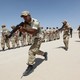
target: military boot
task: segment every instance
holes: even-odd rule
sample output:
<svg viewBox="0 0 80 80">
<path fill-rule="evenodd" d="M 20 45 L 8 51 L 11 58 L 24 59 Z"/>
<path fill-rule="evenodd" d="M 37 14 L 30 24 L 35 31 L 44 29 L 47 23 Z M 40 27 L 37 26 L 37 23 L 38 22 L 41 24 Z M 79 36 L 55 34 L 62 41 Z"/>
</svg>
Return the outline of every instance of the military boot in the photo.
<svg viewBox="0 0 80 80">
<path fill-rule="evenodd" d="M 5 51 L 5 48 L 2 48 L 3 51 Z"/>
<path fill-rule="evenodd" d="M 49 53 L 45 52 L 43 56 L 44 56 L 45 60 L 47 60 L 47 54 Z"/>
<path fill-rule="evenodd" d="M 26 70 L 23 74 L 23 76 L 27 76 L 33 69 L 33 65 L 28 65 L 27 69 Z"/>
</svg>

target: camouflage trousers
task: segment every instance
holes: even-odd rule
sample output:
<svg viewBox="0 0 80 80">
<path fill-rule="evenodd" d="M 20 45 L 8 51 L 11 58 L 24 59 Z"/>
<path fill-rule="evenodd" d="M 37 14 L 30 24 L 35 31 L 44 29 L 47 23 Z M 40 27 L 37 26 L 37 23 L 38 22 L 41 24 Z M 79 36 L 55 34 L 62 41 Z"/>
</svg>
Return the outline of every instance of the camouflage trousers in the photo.
<svg viewBox="0 0 80 80">
<path fill-rule="evenodd" d="M 21 35 L 21 37 L 19 39 L 21 43 L 21 46 L 25 46 L 26 44 L 26 36 Z"/>
<path fill-rule="evenodd" d="M 3 37 L 1 37 L 1 48 L 5 48 L 5 43 L 7 47 L 10 48 L 10 42 L 8 38 L 7 40 Z"/>
<path fill-rule="evenodd" d="M 17 44 L 17 48 L 19 45 L 19 41 L 18 37 L 15 36 L 11 38 L 12 48 L 15 48 Z"/>
<path fill-rule="evenodd" d="M 66 49 L 68 49 L 69 39 L 69 35 L 63 35 L 63 41 Z"/>
<path fill-rule="evenodd" d="M 34 42 L 30 48 L 29 51 L 28 63 L 26 64 L 31 65 L 33 65 L 35 62 L 35 58 L 36 54 L 40 55 L 44 55 L 44 52 L 40 50 L 39 50 L 41 43 L 41 39 L 37 38 L 36 39 L 35 37 Z"/>
</svg>

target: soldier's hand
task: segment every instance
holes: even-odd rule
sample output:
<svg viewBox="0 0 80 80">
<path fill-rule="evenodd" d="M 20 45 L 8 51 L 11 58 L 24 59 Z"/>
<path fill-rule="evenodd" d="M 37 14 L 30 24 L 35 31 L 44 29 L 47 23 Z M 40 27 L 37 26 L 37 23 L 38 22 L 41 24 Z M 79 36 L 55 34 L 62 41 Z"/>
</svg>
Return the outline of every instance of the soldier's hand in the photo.
<svg viewBox="0 0 80 80">
<path fill-rule="evenodd" d="M 22 27 L 20 27 L 19 31 L 22 32 L 26 32 L 26 29 Z"/>
</svg>

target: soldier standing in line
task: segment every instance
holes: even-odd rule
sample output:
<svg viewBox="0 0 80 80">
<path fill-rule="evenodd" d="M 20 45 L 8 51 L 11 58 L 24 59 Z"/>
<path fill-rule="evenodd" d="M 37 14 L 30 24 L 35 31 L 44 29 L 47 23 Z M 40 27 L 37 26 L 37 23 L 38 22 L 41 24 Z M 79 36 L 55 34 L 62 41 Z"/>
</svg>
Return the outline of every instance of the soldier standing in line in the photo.
<svg viewBox="0 0 80 80">
<path fill-rule="evenodd" d="M 26 46 L 27 44 L 26 45 L 27 40 L 26 35 L 27 37 L 27 33 L 25 32 L 20 32 L 20 36 L 19 37 L 21 44 L 21 46 Z"/>
<path fill-rule="evenodd" d="M 72 36 L 73 30 L 71 26 L 70 29 L 70 35 L 72 39 Z"/>
<path fill-rule="evenodd" d="M 10 40 L 12 45 L 13 50 L 15 47 L 15 34 L 13 34 Z M 15 26 L 11 26 L 12 30 L 16 27 Z"/>
<path fill-rule="evenodd" d="M 19 30 L 17 30 L 12 36 L 10 40 L 11 40 L 13 50 L 15 48 L 17 44 L 17 47 L 19 47 Z M 14 26 L 11 26 L 12 30 L 17 26 L 12 25 Z"/>
<path fill-rule="evenodd" d="M 52 30 L 50 26 L 49 31 L 49 41 L 52 41 Z"/>
<path fill-rule="evenodd" d="M 32 41 L 33 39 L 31 34 L 27 33 L 27 44 L 30 45 L 34 42 Z"/>
<path fill-rule="evenodd" d="M 34 20 L 32 19 L 30 14 L 29 11 L 23 11 L 21 15 L 21 16 L 24 20 L 24 22 L 22 22 L 18 25 L 17 25 L 15 29 L 11 31 L 11 33 L 8 37 L 10 38 L 15 31 L 19 29 L 21 32 L 26 32 L 30 34 L 32 34 L 32 35 L 34 38 L 34 42 L 30 48 L 29 51 L 28 64 L 27 62 L 28 66 L 26 70 L 23 74 L 23 76 L 26 76 L 26 73 L 30 72 L 33 68 L 33 66 L 35 62 L 35 58 L 36 54 L 41 55 L 45 58 L 46 61 L 47 59 L 47 52 L 42 52 L 44 51 L 39 50 L 41 44 L 41 40 L 39 36 L 40 24 L 38 21 L 39 20 Z M 21 26 L 23 27 L 20 27 Z"/>
<path fill-rule="evenodd" d="M 78 35 L 80 40 L 80 24 L 78 28 L 77 31 L 78 29 Z"/>
<path fill-rule="evenodd" d="M 56 29 L 56 38 L 57 40 L 60 39 L 60 32 L 57 26 Z"/>
<path fill-rule="evenodd" d="M 52 34 L 53 36 L 53 40 L 56 40 L 56 30 L 53 26 Z"/>
<path fill-rule="evenodd" d="M 69 38 L 70 32 L 69 34 L 70 30 L 70 27 L 68 23 L 66 22 L 68 21 L 64 21 L 61 23 L 63 23 L 62 27 L 59 29 L 63 31 L 63 41 L 65 46 L 65 50 L 68 50 Z"/>
<path fill-rule="evenodd" d="M 42 41 L 43 42 L 45 42 L 45 31 L 43 27 L 41 27 L 41 35 L 40 33 Z"/>
<path fill-rule="evenodd" d="M 7 40 L 7 37 L 10 33 L 8 29 L 7 30 L 6 25 L 2 25 L 2 29 L 1 34 L 2 32 L 1 40 L 1 44 L 2 50 L 5 50 L 5 43 L 9 50 L 10 48 L 10 42 L 8 38 Z"/>
<path fill-rule="evenodd" d="M 15 48 L 17 44 L 17 47 L 19 47 L 19 30 L 18 30 L 12 35 L 11 40 L 12 44 L 12 48 Z M 12 30 L 17 26 L 12 25 L 14 26 L 11 26 Z"/>
<path fill-rule="evenodd" d="M 50 33 L 50 32 L 48 27 L 46 27 L 45 36 L 45 42 L 48 42 L 49 40 L 50 35 L 49 37 Z"/>
</svg>

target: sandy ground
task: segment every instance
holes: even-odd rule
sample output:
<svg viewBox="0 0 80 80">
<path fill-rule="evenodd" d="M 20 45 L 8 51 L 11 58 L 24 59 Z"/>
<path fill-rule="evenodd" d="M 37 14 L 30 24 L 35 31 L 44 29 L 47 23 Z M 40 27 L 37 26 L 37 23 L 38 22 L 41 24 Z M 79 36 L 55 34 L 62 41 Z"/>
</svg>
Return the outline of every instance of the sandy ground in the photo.
<svg viewBox="0 0 80 80">
<path fill-rule="evenodd" d="M 66 52 L 63 48 L 64 46 L 62 38 L 59 40 L 43 43 L 42 44 L 40 49 L 44 51 L 47 51 L 48 53 L 48 59 L 46 62 L 43 57 L 39 55 L 36 55 L 36 62 L 34 71 L 29 75 L 24 77 L 21 79 L 21 77 L 23 73 L 26 69 L 27 67 L 26 62 L 27 64 L 28 54 L 28 50 L 30 46 L 27 46 L 14 49 L 4 51 L 0 51 L 0 80 L 76 80 L 80 80 L 80 49 L 79 51 L 80 47 L 80 39 L 78 37 L 77 33 L 75 32 L 74 31 L 73 38 L 70 38 L 69 43 L 69 50 L 67 51 Z"/>
</svg>

